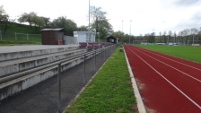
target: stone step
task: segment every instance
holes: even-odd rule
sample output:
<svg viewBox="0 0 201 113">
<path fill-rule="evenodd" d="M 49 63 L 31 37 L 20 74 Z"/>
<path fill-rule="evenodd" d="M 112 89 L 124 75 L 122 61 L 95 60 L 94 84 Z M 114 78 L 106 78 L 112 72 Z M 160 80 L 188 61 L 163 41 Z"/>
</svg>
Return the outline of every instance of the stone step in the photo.
<svg viewBox="0 0 201 113">
<path fill-rule="evenodd" d="M 79 45 L 77 44 L 73 44 L 75 45 L 40 45 L 18 46 L 4 46 L 0 47 L 0 62 L 5 61 L 16 59 L 18 59 L 30 57 L 43 55 L 56 53 L 68 51 L 70 50 L 74 50 L 79 48 Z"/>
<path fill-rule="evenodd" d="M 9 74 L 11 74 L 25 70 L 33 68 L 39 66 L 43 65 L 57 61 L 67 58 L 71 56 L 76 55 L 83 53 L 84 53 L 88 50 L 84 49 L 73 49 L 75 50 L 71 50 L 59 52 L 48 54 L 37 56 L 28 57 L 24 58 L 11 60 L 7 61 L 0 62 L 0 78 L 4 77 L 5 76 L 9 76 Z"/>
<path fill-rule="evenodd" d="M 93 51 L 88 53 L 87 55 L 85 54 L 84 56 L 82 53 L 88 52 L 87 51 L 87 49 L 74 49 L 66 51 L 56 52 L 50 54 L 34 56 L 27 58 L 16 59 L 8 61 L 0 62 L 0 68 L 2 68 L 0 72 L 1 76 L 0 77 L 1 82 L 0 85 L 0 101 L 10 96 L 20 92 L 41 82 L 57 74 L 58 72 L 58 63 L 61 63 L 61 71 L 71 68 L 81 63 L 85 60 L 92 58 L 95 54 L 97 55 L 103 52 L 105 58 L 105 54 L 107 54 L 109 47 L 105 48 L 100 48 L 96 50 L 96 52 Z M 17 72 L 13 72 L 9 74 L 5 74 L 5 70 L 9 71 L 10 70 L 14 70 Z M 110 49 L 115 49 L 115 46 L 111 46 Z M 2 69 L 4 68 L 8 68 L 6 69 Z M 77 57 L 73 56 L 76 55 Z M 104 50 L 107 49 L 107 51 Z M 81 54 L 83 55 L 77 55 Z"/>
</svg>

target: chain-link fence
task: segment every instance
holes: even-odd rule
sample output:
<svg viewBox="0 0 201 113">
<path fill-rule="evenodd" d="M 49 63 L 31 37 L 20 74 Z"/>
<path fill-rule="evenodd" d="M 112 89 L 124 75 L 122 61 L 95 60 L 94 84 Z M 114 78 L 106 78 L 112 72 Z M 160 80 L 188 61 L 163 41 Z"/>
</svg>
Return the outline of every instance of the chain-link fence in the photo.
<svg viewBox="0 0 201 113">
<path fill-rule="evenodd" d="M 86 54 L 83 56 L 83 60 L 82 64 L 79 65 L 77 69 L 75 68 L 77 67 L 72 67 L 76 70 L 76 74 L 73 74 L 74 72 L 73 73 L 68 71 L 69 70 L 61 72 L 59 76 L 59 73 L 58 76 L 57 82 L 61 85 L 58 85 L 58 93 L 60 96 L 58 96 L 58 113 L 61 113 L 62 109 L 64 109 L 66 106 L 63 105 L 64 101 L 68 101 L 68 103 L 72 102 L 72 97 L 68 97 L 63 95 L 63 98 L 61 94 L 71 95 L 74 91 L 75 92 L 81 91 L 82 88 L 89 83 L 89 81 L 93 78 L 96 73 L 105 62 L 111 55 L 115 50 L 117 46 L 116 45 L 112 45 L 114 46 L 107 47 L 97 50 L 93 50 L 91 51 L 92 53 L 90 58 L 88 58 L 87 59 Z M 63 89 L 67 86 L 72 91 L 70 92 L 67 90 L 60 90 Z M 65 78 L 68 74 L 69 78 Z M 58 66 L 58 68 L 61 68 L 61 67 Z M 59 71 L 61 69 L 57 70 Z M 73 81 L 73 85 L 72 83 Z M 71 76 L 73 77 L 70 77 Z"/>
<path fill-rule="evenodd" d="M 54 76 L 38 84 L 34 87 L 30 88 L 28 92 L 17 95 L 10 101 L 9 100 L 9 104 L 0 104 L 0 108 L 4 108 L 5 109 L 0 109 L 0 113 L 3 113 L 10 112 L 9 106 L 13 105 L 18 107 L 15 108 L 20 110 L 22 106 L 18 106 L 20 100 L 22 103 L 28 99 L 29 102 L 27 102 L 23 105 L 26 109 L 29 113 L 33 113 L 37 112 L 42 113 L 56 113 L 56 112 L 60 113 L 71 103 L 78 93 L 82 91 L 82 87 L 83 88 L 89 84 L 91 79 L 95 76 L 95 74 L 105 62 L 111 55 L 116 48 L 116 44 L 111 46 L 103 47 L 86 53 L 81 55 L 71 57 L 74 59 L 64 59 L 61 61 L 55 62 L 52 64 L 42 68 L 42 67 L 33 68 L 30 70 L 26 70 L 30 72 L 28 73 L 37 72 L 36 76 L 38 76 L 43 77 L 39 75 L 38 74 L 39 70 L 51 70 L 51 73 L 54 67 L 57 72 L 53 73 L 58 75 Z M 74 67 L 69 69 L 64 70 L 65 66 L 69 66 L 67 65 L 74 65 Z M 80 64 L 76 65 L 76 67 L 74 63 L 70 63 L 70 62 L 74 62 L 76 61 L 81 61 Z M 10 80 L 6 78 L 5 79 L 0 81 L 2 83 L 8 80 Z M 13 80 L 19 77 L 15 76 L 16 78 L 12 78 L 13 76 L 9 78 Z M 21 113 L 23 111 L 19 110 L 15 112 L 17 113 Z M 38 106 L 37 107 L 33 110 L 33 106 Z M 23 75 L 27 77 L 27 74 Z M 34 74 L 31 74 L 32 78 Z M 39 101 L 40 105 L 37 105 Z M 33 105 L 33 103 L 37 103 L 35 104 Z"/>
<path fill-rule="evenodd" d="M 9 41 L 24 41 L 37 42 L 41 42 L 41 34 L 34 34 L 22 33 L 12 32 L 8 32 L 0 31 L 0 40 Z"/>
</svg>

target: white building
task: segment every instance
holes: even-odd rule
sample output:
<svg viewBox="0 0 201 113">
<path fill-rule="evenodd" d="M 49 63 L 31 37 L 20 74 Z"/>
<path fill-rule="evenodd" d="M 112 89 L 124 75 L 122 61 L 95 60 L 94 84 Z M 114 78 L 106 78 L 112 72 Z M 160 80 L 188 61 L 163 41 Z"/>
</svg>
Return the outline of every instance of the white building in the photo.
<svg viewBox="0 0 201 113">
<path fill-rule="evenodd" d="M 77 39 L 77 43 L 82 42 L 95 42 L 95 32 L 89 31 L 74 31 L 74 37 L 78 38 Z"/>
<path fill-rule="evenodd" d="M 66 45 L 73 44 L 77 44 L 77 37 L 69 36 L 65 36 L 64 34 L 64 44 Z"/>
</svg>

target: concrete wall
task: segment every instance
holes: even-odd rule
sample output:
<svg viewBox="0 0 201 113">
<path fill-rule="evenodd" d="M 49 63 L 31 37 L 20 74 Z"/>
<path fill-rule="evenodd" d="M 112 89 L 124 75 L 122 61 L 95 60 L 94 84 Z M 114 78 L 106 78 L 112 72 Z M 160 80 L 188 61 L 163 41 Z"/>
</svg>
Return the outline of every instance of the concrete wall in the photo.
<svg viewBox="0 0 201 113">
<path fill-rule="evenodd" d="M 94 32 L 84 31 L 74 31 L 74 37 L 77 37 L 78 44 L 80 42 L 95 42 L 95 33 Z"/>
<path fill-rule="evenodd" d="M 78 38 L 78 43 L 81 42 L 86 42 L 86 34 L 85 34 L 78 35 L 78 36 L 77 40 Z"/>
<path fill-rule="evenodd" d="M 9 76 L 9 74 L 11 74 L 21 71 L 28 69 L 29 69 L 40 66 L 46 64 L 57 61 L 63 59 L 67 58 L 73 55 L 75 55 L 86 52 L 86 50 L 76 50 L 69 52 L 65 52 L 54 54 L 50 54 L 49 56 L 49 54 L 44 56 L 40 56 L 31 58 L 26 58 L 13 61 L 4 62 L 1 64 L 0 62 L 0 77 L 3 76 Z M 28 53 L 30 53 L 29 51 Z"/>
<path fill-rule="evenodd" d="M 73 49 L 77 49 L 80 47 L 78 46 L 67 47 L 61 46 L 63 47 L 52 48 L 54 47 L 50 48 L 40 49 L 34 50 L 30 50 L 32 51 L 28 50 L 20 51 L 21 50 L 17 51 L 14 51 L 6 53 L 7 52 L 3 53 L 0 53 L 0 61 L 5 61 L 17 59 L 31 57 L 43 55 L 47 54 L 51 54 L 55 53 L 68 51 Z M 8 48 L 11 49 L 13 48 Z M 6 47 L 5 49 L 7 49 Z M 14 47 L 13 49 L 15 49 Z"/>
<path fill-rule="evenodd" d="M 50 67 L 48 69 L 44 69 L 40 71 L 30 74 L 27 75 L 15 80 L 11 81 L 10 81 L 7 83 L 0 85 L 0 100 L 2 100 L 8 97 L 9 96 L 10 96 L 26 89 L 43 81 L 57 74 L 58 73 L 58 69 L 56 68 L 59 66 L 54 66 Z M 63 71 L 79 64 L 82 62 L 83 62 L 83 58 L 79 58 L 81 59 L 78 59 L 69 63 L 63 64 L 61 70 L 62 68 L 62 72 Z"/>
<path fill-rule="evenodd" d="M 43 69 L 39 71 L 33 72 L 35 73 L 28 74 L 24 76 L 7 82 L 0 84 L 0 101 L 8 97 L 26 89 L 35 85 L 57 74 L 58 72 L 58 65 L 53 65 L 53 66 L 46 68 Z M 30 68 L 31 68 L 37 64 L 38 66 L 39 62 L 41 64 L 46 64 L 51 61 L 55 58 L 55 59 L 59 59 L 64 57 L 68 57 L 70 54 L 65 55 L 67 56 L 58 56 L 58 58 L 54 57 L 50 57 L 52 58 L 48 59 L 49 58 L 45 59 L 32 61 L 19 64 L 14 65 L 8 68 L 10 69 L 9 71 L 13 70 L 13 72 L 17 70 L 26 69 L 29 67 Z M 63 63 L 61 68 L 62 70 L 63 71 L 79 64 L 83 62 L 83 57 L 79 58 L 70 62 Z M 74 54 L 79 54 L 79 51 L 74 51 L 74 53 L 72 52 Z M 93 55 L 89 55 L 91 56 L 87 56 L 86 59 L 93 57 Z M 97 52 L 98 55 L 101 52 Z M 82 50 L 80 50 L 83 52 L 86 52 Z"/>
<path fill-rule="evenodd" d="M 64 43 L 65 45 L 72 44 L 77 44 L 78 40 L 77 42 L 77 37 L 69 36 L 64 36 Z"/>
</svg>

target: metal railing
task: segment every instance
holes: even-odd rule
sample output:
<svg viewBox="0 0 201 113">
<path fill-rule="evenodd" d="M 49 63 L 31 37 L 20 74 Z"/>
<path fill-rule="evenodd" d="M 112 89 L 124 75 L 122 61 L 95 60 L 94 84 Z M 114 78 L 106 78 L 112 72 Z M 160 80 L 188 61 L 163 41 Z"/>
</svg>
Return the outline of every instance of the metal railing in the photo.
<svg viewBox="0 0 201 113">
<path fill-rule="evenodd" d="M 33 34 L 23 33 L 13 32 L 9 32 L 1 31 L 0 29 L 0 40 L 15 41 L 28 41 L 41 42 L 41 34 Z"/>
<path fill-rule="evenodd" d="M 99 54 L 103 53 L 104 57 L 103 56 L 104 61 L 106 61 L 106 57 L 116 49 L 116 45 L 112 45 L 112 46 L 105 47 L 94 50 L 84 53 L 77 55 L 72 56 L 66 59 L 65 59 L 51 63 L 38 67 L 31 69 L 23 71 L 14 74 L 8 75 L 10 76 L 5 76 L 0 78 L 0 89 L 1 89 L 9 85 L 11 85 L 20 81 L 17 80 L 18 79 L 20 80 L 20 78 L 26 76 L 31 77 L 28 75 L 35 76 L 34 72 L 35 73 L 36 73 L 42 70 L 48 71 L 49 70 L 57 68 L 58 70 L 58 105 L 58 112 L 61 113 L 61 76 L 61 72 L 65 70 L 61 67 L 64 66 L 69 63 L 70 63 L 79 59 L 81 59 L 83 64 L 83 72 L 82 77 L 83 87 L 86 83 L 86 60 L 91 59 L 89 58 L 94 58 L 93 69 L 94 73 L 95 73 L 97 69 L 96 68 L 96 56 Z M 10 84 L 11 83 L 13 84 Z"/>
<path fill-rule="evenodd" d="M 93 64 L 94 70 L 94 74 L 96 71 L 96 56 L 98 52 L 98 54 L 104 52 L 104 62 L 106 59 L 106 55 L 107 55 L 113 51 L 111 50 L 110 49 L 110 48 L 114 50 L 115 46 L 116 45 L 114 45 L 110 47 L 106 47 L 102 50 L 103 49 L 99 50 L 94 50 L 90 52 L 87 52 L 85 55 L 84 53 L 82 57 L 82 55 L 79 57 L 77 58 L 83 58 L 83 73 L 82 77 L 83 87 L 86 83 L 86 77 L 85 79 L 86 73 L 86 64 L 87 56 L 93 56 L 94 58 L 94 64 L 93 62 L 94 66 Z M 60 74 L 61 76 L 61 71 L 62 63 L 64 62 L 66 61 L 64 61 L 62 62 L 61 61 L 58 65 L 58 113 L 62 113 L 61 108 L 61 79 Z"/>
</svg>

